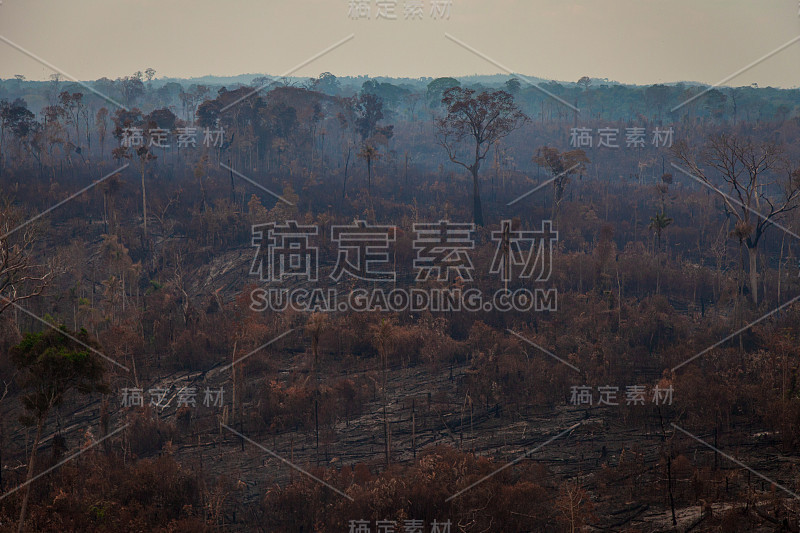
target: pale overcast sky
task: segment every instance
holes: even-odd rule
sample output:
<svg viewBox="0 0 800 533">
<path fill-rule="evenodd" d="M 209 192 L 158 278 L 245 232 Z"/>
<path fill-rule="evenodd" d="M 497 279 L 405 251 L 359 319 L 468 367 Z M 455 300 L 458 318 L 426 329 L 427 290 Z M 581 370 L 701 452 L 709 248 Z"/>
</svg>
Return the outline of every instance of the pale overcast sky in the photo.
<svg viewBox="0 0 800 533">
<path fill-rule="evenodd" d="M 424 0 L 423 20 L 405 20 L 405 4 L 413 0 L 395 0 L 397 20 L 376 19 L 378 0 L 371 0 L 371 19 L 351 20 L 347 0 L 4 0 L 0 4 L 0 35 L 82 81 L 105 77 L 114 78 L 152 67 L 159 76 L 182 77 L 252 73 L 282 74 L 353 33 L 355 38 L 296 72 L 300 76 L 315 76 L 326 70 L 341 75 L 412 77 L 501 73 L 500 69 L 444 37 L 448 33 L 516 73 L 574 82 L 583 75 L 628 83 L 645 84 L 686 80 L 716 83 L 800 36 L 799 1 L 793 0 L 452 0 L 448 20 L 433 20 L 430 0 Z M 800 87 L 800 40 L 731 80 L 728 85 Z M 4 42 L 0 41 L 0 78 L 21 74 L 31 79 L 46 79 L 53 72 Z"/>
</svg>

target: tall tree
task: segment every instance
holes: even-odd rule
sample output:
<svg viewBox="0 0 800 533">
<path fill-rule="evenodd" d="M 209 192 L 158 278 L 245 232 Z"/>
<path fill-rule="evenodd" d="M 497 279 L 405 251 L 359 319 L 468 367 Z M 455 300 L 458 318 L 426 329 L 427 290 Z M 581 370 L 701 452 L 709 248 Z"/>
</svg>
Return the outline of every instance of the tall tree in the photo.
<svg viewBox="0 0 800 533">
<path fill-rule="evenodd" d="M 553 203 L 551 216 L 552 220 L 557 220 L 561 203 L 564 197 L 564 193 L 571 176 L 585 170 L 585 165 L 590 162 L 588 158 L 583 150 L 574 150 L 561 153 L 558 149 L 551 147 L 545 146 L 538 150 L 536 155 L 532 158 L 534 163 L 542 167 L 547 169 L 552 176 L 553 182 Z"/>
<path fill-rule="evenodd" d="M 4 100 L 0 100 L 0 175 L 4 166 L 5 154 L 8 150 L 5 140 L 7 131 L 10 131 L 14 137 L 21 141 L 21 139 L 28 136 L 35 128 L 35 115 L 28 109 L 25 100 L 19 98 L 11 102 Z"/>
<path fill-rule="evenodd" d="M 724 133 L 710 137 L 698 154 L 694 153 L 685 141 L 675 144 L 674 153 L 686 164 L 693 175 L 707 184 L 718 193 L 725 206 L 726 211 L 736 218 L 736 237 L 748 248 L 750 293 L 753 304 L 758 304 L 758 282 L 757 259 L 758 245 L 766 230 L 778 221 L 781 215 L 800 207 L 800 168 L 793 167 L 783 159 L 783 148 L 774 140 L 758 142 L 750 138 Z M 725 183 L 722 189 L 713 185 L 713 180 L 718 177 Z"/>
<path fill-rule="evenodd" d="M 81 153 L 80 144 L 80 122 L 83 115 L 87 110 L 86 106 L 83 101 L 83 94 L 79 92 L 70 93 L 69 91 L 62 91 L 59 96 L 59 103 L 64 110 L 67 123 L 71 125 L 75 128 L 75 149 L 77 153 Z"/>
<path fill-rule="evenodd" d="M 101 160 L 104 156 L 104 150 L 106 135 L 107 135 L 109 111 L 106 107 L 101 107 L 97 112 L 95 118 L 95 125 L 100 142 Z"/>
<path fill-rule="evenodd" d="M 433 80 L 428 84 L 426 92 L 426 101 L 429 107 L 433 108 L 441 105 L 444 93 L 449 89 L 455 87 L 460 87 L 460 83 L 457 79 L 450 77 L 444 77 Z"/>
<path fill-rule="evenodd" d="M 364 143 L 361 149 L 357 155 L 357 157 L 365 161 L 368 173 L 368 193 L 371 194 L 371 187 L 372 165 L 373 161 L 379 157 L 379 153 L 373 145 L 369 143 Z"/>
<path fill-rule="evenodd" d="M 673 222 L 673 218 L 668 217 L 663 211 L 650 218 L 650 222 L 648 228 L 656 234 L 657 243 L 656 248 L 658 253 L 661 249 L 661 238 L 663 231 Z"/>
<path fill-rule="evenodd" d="M 95 344 L 84 329 L 76 333 L 70 333 L 63 327 L 63 333 L 51 330 L 41 333 L 26 335 L 22 342 L 11 350 L 11 360 L 21 373 L 21 387 L 25 392 L 21 399 L 27 413 L 25 420 L 36 424 L 36 432 L 27 470 L 25 491 L 19 517 L 18 532 L 23 532 L 26 512 L 30 494 L 30 482 L 33 477 L 37 451 L 41 438 L 43 428 L 51 411 L 62 403 L 71 392 L 89 394 L 97 392 L 108 393 L 108 387 L 103 381 L 104 369 L 97 357 L 86 347 Z"/>
<path fill-rule="evenodd" d="M 668 86 L 661 84 L 656 84 L 645 88 L 645 101 L 648 107 L 655 108 L 657 120 L 661 121 L 662 117 L 663 111 L 669 98 L 670 90 Z"/>
<path fill-rule="evenodd" d="M 40 295 L 51 279 L 53 273 L 43 265 L 36 264 L 32 256 L 32 251 L 37 239 L 37 227 L 33 224 L 20 227 L 26 218 L 21 209 L 15 207 L 6 199 L 0 206 L 0 263 L 0 314 L 18 302 Z"/>
<path fill-rule="evenodd" d="M 319 75 L 318 78 L 311 80 L 311 85 L 313 90 L 334 96 L 338 94 L 341 88 L 340 82 L 338 81 L 337 77 L 329 72 L 324 72 Z"/>
<path fill-rule="evenodd" d="M 462 166 L 471 173 L 473 184 L 473 217 L 475 224 L 483 226 L 484 222 L 479 187 L 479 169 L 488 152 L 493 145 L 521 126 L 529 118 L 516 106 L 512 95 L 505 91 L 485 92 L 476 95 L 474 90 L 457 87 L 451 87 L 445 91 L 442 100 L 446 110 L 446 116 L 437 121 L 439 143 L 447 152 L 449 158 L 452 162 Z M 458 155 L 458 148 L 467 138 L 474 146 L 464 155 Z"/>
<path fill-rule="evenodd" d="M 145 77 L 147 81 L 148 85 L 149 88 L 155 76 L 156 72 L 156 70 L 152 68 L 147 68 L 145 71 Z"/>
<path fill-rule="evenodd" d="M 130 106 L 140 97 L 144 94 L 144 85 L 141 78 L 141 71 L 131 76 L 127 76 L 116 79 L 116 84 L 126 106 Z"/>
<path fill-rule="evenodd" d="M 378 125 L 384 119 L 383 108 L 383 100 L 375 94 L 363 91 L 360 96 L 354 100 L 354 125 L 361 138 L 361 148 L 357 155 L 366 162 L 368 174 L 368 190 L 371 194 L 372 163 L 380 157 L 379 146 L 386 146 L 393 135 L 393 125 Z"/>
<path fill-rule="evenodd" d="M 127 111 L 120 109 L 115 112 L 114 119 L 115 125 L 114 136 L 121 141 L 121 145 L 111 152 L 116 160 L 126 159 L 138 161 L 141 178 L 142 192 L 143 222 L 143 245 L 147 247 L 147 219 L 146 170 L 148 163 L 158 158 L 150 149 L 150 132 L 157 126 L 157 122 L 152 116 L 143 117 L 138 109 Z M 142 138 L 132 138 L 132 132 L 138 132 Z"/>
</svg>

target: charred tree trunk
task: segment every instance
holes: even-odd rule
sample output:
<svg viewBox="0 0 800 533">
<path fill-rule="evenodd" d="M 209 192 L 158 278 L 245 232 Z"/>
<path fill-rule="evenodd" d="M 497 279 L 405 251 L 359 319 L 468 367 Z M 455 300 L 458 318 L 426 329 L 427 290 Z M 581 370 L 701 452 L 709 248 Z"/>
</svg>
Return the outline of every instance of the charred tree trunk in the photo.
<svg viewBox="0 0 800 533">
<path fill-rule="evenodd" d="M 749 258 L 749 268 L 750 288 L 751 300 L 754 305 L 758 305 L 758 283 L 757 260 L 757 247 L 748 245 L 747 249 Z"/>
<path fill-rule="evenodd" d="M 351 154 L 351 147 L 348 146 L 347 154 L 345 160 L 344 176 L 343 181 L 342 196 L 343 200 L 346 196 L 346 187 L 348 175 L 349 166 L 349 162 Z"/>
<path fill-rule="evenodd" d="M 476 162 L 470 169 L 472 174 L 473 182 L 473 218 L 476 226 L 483 226 L 484 224 L 480 194 L 478 174 L 479 167 L 479 163 Z"/>
<path fill-rule="evenodd" d="M 28 469 L 25 483 L 27 484 L 21 507 L 17 533 L 23 533 L 25 517 L 30 494 L 31 482 L 33 475 L 37 451 L 40 441 L 45 419 L 45 417 L 41 417 L 38 422 L 36 434 L 28 465 Z"/>
</svg>

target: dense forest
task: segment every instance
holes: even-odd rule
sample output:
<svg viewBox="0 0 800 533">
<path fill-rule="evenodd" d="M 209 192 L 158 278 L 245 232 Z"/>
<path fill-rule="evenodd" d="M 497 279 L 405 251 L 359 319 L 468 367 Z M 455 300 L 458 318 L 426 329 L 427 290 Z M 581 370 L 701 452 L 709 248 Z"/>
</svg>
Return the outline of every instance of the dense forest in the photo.
<svg viewBox="0 0 800 533">
<path fill-rule="evenodd" d="M 800 93 L 796 90 L 683 83 L 634 86 L 585 77 L 570 84 L 499 76 L 424 79 L 338 78 L 327 71 L 312 79 L 255 77 L 227 84 L 160 78 L 149 69 L 122 78 L 76 83 L 54 74 L 50 81 L 29 81 L 19 75 L 0 84 L 0 531 L 516 532 L 521 531 L 799 531 L 800 523 L 800 235 Z"/>
</svg>

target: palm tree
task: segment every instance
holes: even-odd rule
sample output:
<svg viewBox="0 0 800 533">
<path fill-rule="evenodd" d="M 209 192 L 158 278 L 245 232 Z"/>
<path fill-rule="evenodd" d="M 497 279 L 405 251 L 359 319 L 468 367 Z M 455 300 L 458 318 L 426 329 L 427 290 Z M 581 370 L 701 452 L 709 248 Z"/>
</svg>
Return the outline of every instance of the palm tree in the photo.
<svg viewBox="0 0 800 533">
<path fill-rule="evenodd" d="M 655 231 L 657 240 L 657 250 L 660 251 L 661 247 L 661 235 L 664 230 L 673 222 L 672 218 L 666 216 L 663 211 L 650 218 L 650 222 L 648 227 L 651 231 Z"/>
<path fill-rule="evenodd" d="M 368 173 L 368 193 L 372 194 L 371 193 L 371 180 L 372 162 L 379 157 L 379 153 L 375 146 L 369 143 L 365 142 L 362 146 L 361 151 L 357 155 L 358 158 L 362 159 L 366 162 Z"/>
</svg>

